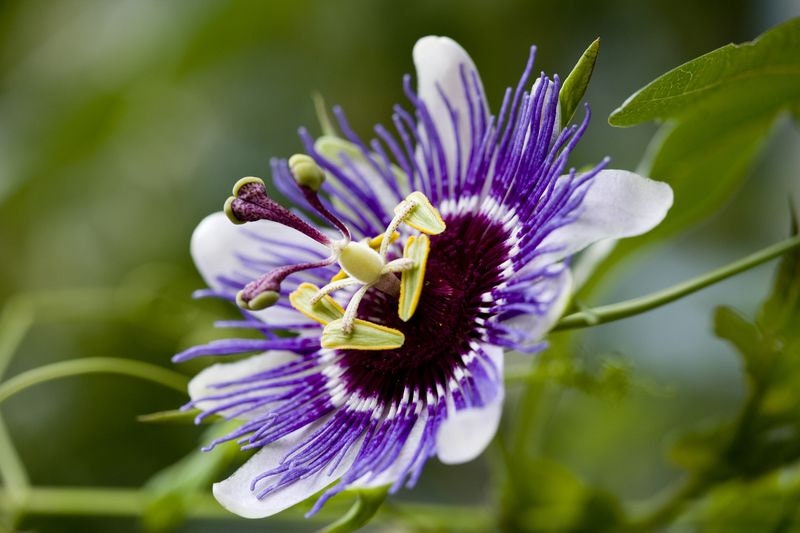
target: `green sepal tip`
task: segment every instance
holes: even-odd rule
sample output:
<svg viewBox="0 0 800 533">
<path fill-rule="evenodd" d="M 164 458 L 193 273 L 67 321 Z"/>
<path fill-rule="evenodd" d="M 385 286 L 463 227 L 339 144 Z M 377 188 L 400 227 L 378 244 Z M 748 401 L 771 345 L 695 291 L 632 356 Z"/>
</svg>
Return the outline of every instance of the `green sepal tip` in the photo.
<svg viewBox="0 0 800 533">
<path fill-rule="evenodd" d="M 344 320 L 338 319 L 327 324 L 322 332 L 321 343 L 322 348 L 335 349 L 378 350 L 389 350 L 401 347 L 405 340 L 404 334 L 398 330 L 359 319 L 355 319 L 352 325 L 352 330 L 349 334 L 344 331 Z"/>
<path fill-rule="evenodd" d="M 590 81 L 599 51 L 600 45 L 600 39 L 596 38 L 584 52 L 573 69 L 564 82 L 559 93 L 559 100 L 561 116 L 561 128 L 565 127 L 571 120 L 575 113 L 585 93 Z"/>
</svg>

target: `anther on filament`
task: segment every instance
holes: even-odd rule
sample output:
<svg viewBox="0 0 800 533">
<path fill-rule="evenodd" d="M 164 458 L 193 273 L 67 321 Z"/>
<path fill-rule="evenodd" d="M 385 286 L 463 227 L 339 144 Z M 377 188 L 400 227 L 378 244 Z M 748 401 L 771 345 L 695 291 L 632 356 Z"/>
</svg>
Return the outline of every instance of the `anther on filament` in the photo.
<svg viewBox="0 0 800 533">
<path fill-rule="evenodd" d="M 395 207 L 393 217 L 382 235 L 362 241 L 352 241 L 350 231 L 325 205 L 319 193 L 325 181 L 325 173 L 309 155 L 296 154 L 287 161 L 273 163 L 273 169 L 284 178 L 291 178 L 301 191 L 308 204 L 339 231 L 342 239 L 333 239 L 269 197 L 263 181 L 250 176 L 239 180 L 233 188 L 233 195 L 225 202 L 225 212 L 230 220 L 237 224 L 260 221 L 274 222 L 300 232 L 329 249 L 330 255 L 323 260 L 279 267 L 246 284 L 237 294 L 236 303 L 245 310 L 261 310 L 279 301 L 282 281 L 288 276 L 302 271 L 338 263 L 342 272 L 320 289 L 304 282 L 290 297 L 290 303 L 300 311 L 325 325 L 322 340 L 323 346 L 372 350 L 397 348 L 402 345 L 404 336 L 397 330 L 358 319 L 358 307 L 368 291 L 374 288 L 400 300 L 398 313 L 405 322 L 412 317 L 421 293 L 429 247 L 427 237 L 410 235 L 402 257 L 389 257 L 389 246 L 401 236 L 400 228 L 403 224 L 425 234 L 435 235 L 445 231 L 445 224 L 438 212 L 421 192 L 412 192 Z M 356 286 L 346 306 L 334 320 L 332 315 L 337 305 L 330 294 Z M 322 304 L 328 311 L 317 310 Z"/>
</svg>

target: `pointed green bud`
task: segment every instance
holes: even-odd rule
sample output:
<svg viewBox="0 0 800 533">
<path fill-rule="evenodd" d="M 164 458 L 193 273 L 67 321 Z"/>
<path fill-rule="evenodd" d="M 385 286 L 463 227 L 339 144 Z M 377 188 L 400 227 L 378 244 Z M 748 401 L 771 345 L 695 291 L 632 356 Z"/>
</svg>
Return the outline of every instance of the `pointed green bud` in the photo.
<svg viewBox="0 0 800 533">
<path fill-rule="evenodd" d="M 411 202 L 412 208 L 403 220 L 405 223 L 423 233 L 431 235 L 436 235 L 441 233 L 447 228 L 440 214 L 423 193 L 416 191 L 406 197 L 405 202 Z M 395 214 L 400 214 L 403 208 L 403 202 L 394 209 Z"/>
<path fill-rule="evenodd" d="M 279 293 L 272 291 L 265 291 L 257 295 L 249 300 L 245 300 L 243 296 L 243 291 L 239 291 L 236 296 L 236 303 L 240 308 L 253 311 L 262 310 L 272 306 L 279 300 Z"/>
<path fill-rule="evenodd" d="M 415 261 L 415 267 L 402 272 L 401 277 L 398 310 L 399 317 L 404 321 L 408 321 L 413 315 L 419 302 L 423 286 L 427 260 L 430 248 L 430 241 L 427 235 L 423 234 L 417 237 L 411 236 L 406 243 L 404 250 L 403 257 Z"/>
<path fill-rule="evenodd" d="M 297 289 L 290 294 L 289 299 L 292 306 L 307 317 L 324 325 L 328 323 L 342 318 L 344 314 L 344 309 L 334 300 L 329 296 L 325 296 L 315 303 L 311 302 L 320 289 L 313 284 L 305 282 L 299 285 Z"/>
<path fill-rule="evenodd" d="M 289 158 L 288 164 L 291 172 L 296 182 L 302 187 L 306 187 L 317 192 L 326 178 L 323 170 L 316 163 L 311 157 L 305 154 L 296 154 Z"/>
<path fill-rule="evenodd" d="M 354 319 L 351 333 L 345 333 L 345 324 L 343 320 L 336 320 L 329 323 L 325 326 L 321 339 L 322 348 L 339 349 L 378 350 L 389 350 L 401 347 L 405 339 L 403 333 L 396 329 L 390 328 L 359 319 Z"/>
<path fill-rule="evenodd" d="M 600 43 L 599 38 L 590 44 L 564 82 L 559 93 L 559 102 L 561 109 L 561 128 L 565 127 L 571 120 L 584 95 L 590 81 L 599 51 Z"/>
</svg>

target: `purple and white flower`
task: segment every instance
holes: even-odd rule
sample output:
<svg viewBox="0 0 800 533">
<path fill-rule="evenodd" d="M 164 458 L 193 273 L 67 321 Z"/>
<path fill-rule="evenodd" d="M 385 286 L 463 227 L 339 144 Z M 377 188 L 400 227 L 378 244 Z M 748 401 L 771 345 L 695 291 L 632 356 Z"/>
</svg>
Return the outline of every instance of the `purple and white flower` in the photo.
<svg viewBox="0 0 800 533">
<path fill-rule="evenodd" d="M 417 91 L 407 75 L 403 83 L 413 111 L 395 107 L 391 129 L 377 126 L 375 139 L 365 143 L 352 131 L 340 109 L 334 111 L 344 138 L 302 136 L 308 157 L 272 161 L 273 183 L 296 208 L 291 211 L 270 200 L 260 180 L 241 180 L 223 212 L 212 214 L 200 223 L 192 238 L 192 256 L 210 288 L 202 293 L 239 302 L 244 318 L 222 326 L 248 328 L 264 334 L 259 338 L 219 340 L 178 353 L 176 362 L 199 356 L 257 355 L 208 367 L 192 380 L 189 390 L 192 408 L 242 422 L 235 431 L 211 444 L 232 440 L 257 453 L 229 478 L 214 485 L 214 495 L 226 508 L 244 517 L 264 517 L 279 512 L 326 488 L 313 510 L 345 488 L 414 485 L 428 459 L 436 455 L 444 464 L 471 461 L 485 449 L 497 431 L 504 396 L 503 351 L 535 352 L 543 347 L 542 339 L 563 313 L 573 291 L 568 258 L 594 242 L 642 234 L 661 222 L 673 201 L 670 187 L 626 171 L 605 169 L 606 161 L 583 173 L 567 168 L 567 158 L 589 124 L 589 107 L 581 123 L 560 129 L 559 78 L 542 76 L 531 84 L 535 48 L 515 89 L 507 89 L 498 115 L 490 114 L 479 75 L 466 51 L 447 37 L 424 37 L 414 47 Z M 435 230 L 412 223 L 409 213 L 421 208 L 444 224 Z M 412 241 L 425 241 L 427 249 L 410 259 L 407 252 Z M 329 221 L 338 233 L 316 227 L 309 215 Z M 381 345 L 386 334 L 400 339 L 396 345 Z M 323 302 L 328 318 L 312 309 Z M 403 300 L 414 303 L 403 317 Z M 322 339 L 333 330 L 339 337 Z"/>
</svg>

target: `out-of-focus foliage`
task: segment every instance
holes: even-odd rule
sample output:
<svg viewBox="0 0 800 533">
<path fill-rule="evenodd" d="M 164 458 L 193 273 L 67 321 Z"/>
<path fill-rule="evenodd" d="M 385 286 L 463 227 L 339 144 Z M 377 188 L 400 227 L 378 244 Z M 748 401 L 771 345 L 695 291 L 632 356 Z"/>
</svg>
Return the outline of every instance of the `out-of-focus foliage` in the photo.
<svg viewBox="0 0 800 533">
<path fill-rule="evenodd" d="M 196 493 L 205 490 L 225 472 L 228 465 L 236 459 L 240 459 L 241 453 L 236 443 L 230 442 L 217 446 L 217 453 L 209 454 L 197 449 L 155 475 L 145 484 L 145 491 L 149 500 L 147 508 L 142 517 L 143 528 L 151 532 L 172 531 L 186 519 L 186 513 Z M 210 441 L 225 434 L 232 429 L 231 423 L 221 423 L 211 428 L 204 434 L 203 441 Z"/>
<path fill-rule="evenodd" d="M 701 491 L 732 480 L 720 496 L 713 494 L 708 513 L 726 515 L 719 502 L 745 498 L 750 493 L 760 494 L 761 499 L 768 492 L 780 497 L 776 501 L 797 501 L 797 482 L 774 482 L 795 477 L 787 470 L 786 477 L 774 472 L 778 469 L 793 466 L 800 457 L 800 250 L 786 254 L 779 266 L 772 290 L 762 306 L 754 322 L 749 321 L 728 307 L 719 307 L 715 315 L 715 333 L 732 344 L 740 356 L 748 389 L 748 394 L 736 418 L 723 424 L 684 436 L 672 449 L 672 458 L 690 472 L 691 482 Z M 745 524 L 792 523 L 795 516 L 781 505 L 774 506 L 752 505 L 741 511 Z M 767 478 L 750 487 L 746 484 L 763 476 Z M 717 526 L 721 526 L 737 514 L 732 512 Z M 701 518 L 716 524 L 714 518 Z M 759 511 L 764 514 L 759 522 Z M 796 223 L 792 233 L 797 234 Z"/>
<path fill-rule="evenodd" d="M 767 32 L 754 41 L 738 45 L 731 44 L 692 60 L 661 76 L 633 95 L 611 114 L 609 121 L 614 126 L 632 126 L 651 121 L 664 122 L 648 149 L 648 156 L 639 170 L 650 177 L 668 182 L 675 192 L 675 203 L 665 221 L 647 235 L 621 242 L 607 263 L 612 264 L 642 245 L 664 239 L 711 215 L 739 188 L 777 118 L 800 104 L 800 19 L 794 19 Z"/>
<path fill-rule="evenodd" d="M 796 467 L 769 474 L 753 482 L 731 481 L 717 488 L 712 495 L 676 523 L 677 527 L 685 527 L 711 533 L 750 533 L 754 531 L 795 531 L 800 520 L 800 474 Z"/>
<path fill-rule="evenodd" d="M 623 521 L 623 512 L 617 499 L 607 492 L 587 485 L 562 465 L 543 459 L 527 460 L 523 458 L 508 473 L 509 480 L 503 497 L 499 524 L 504 531 L 552 532 L 605 531 L 620 527 Z"/>
</svg>

